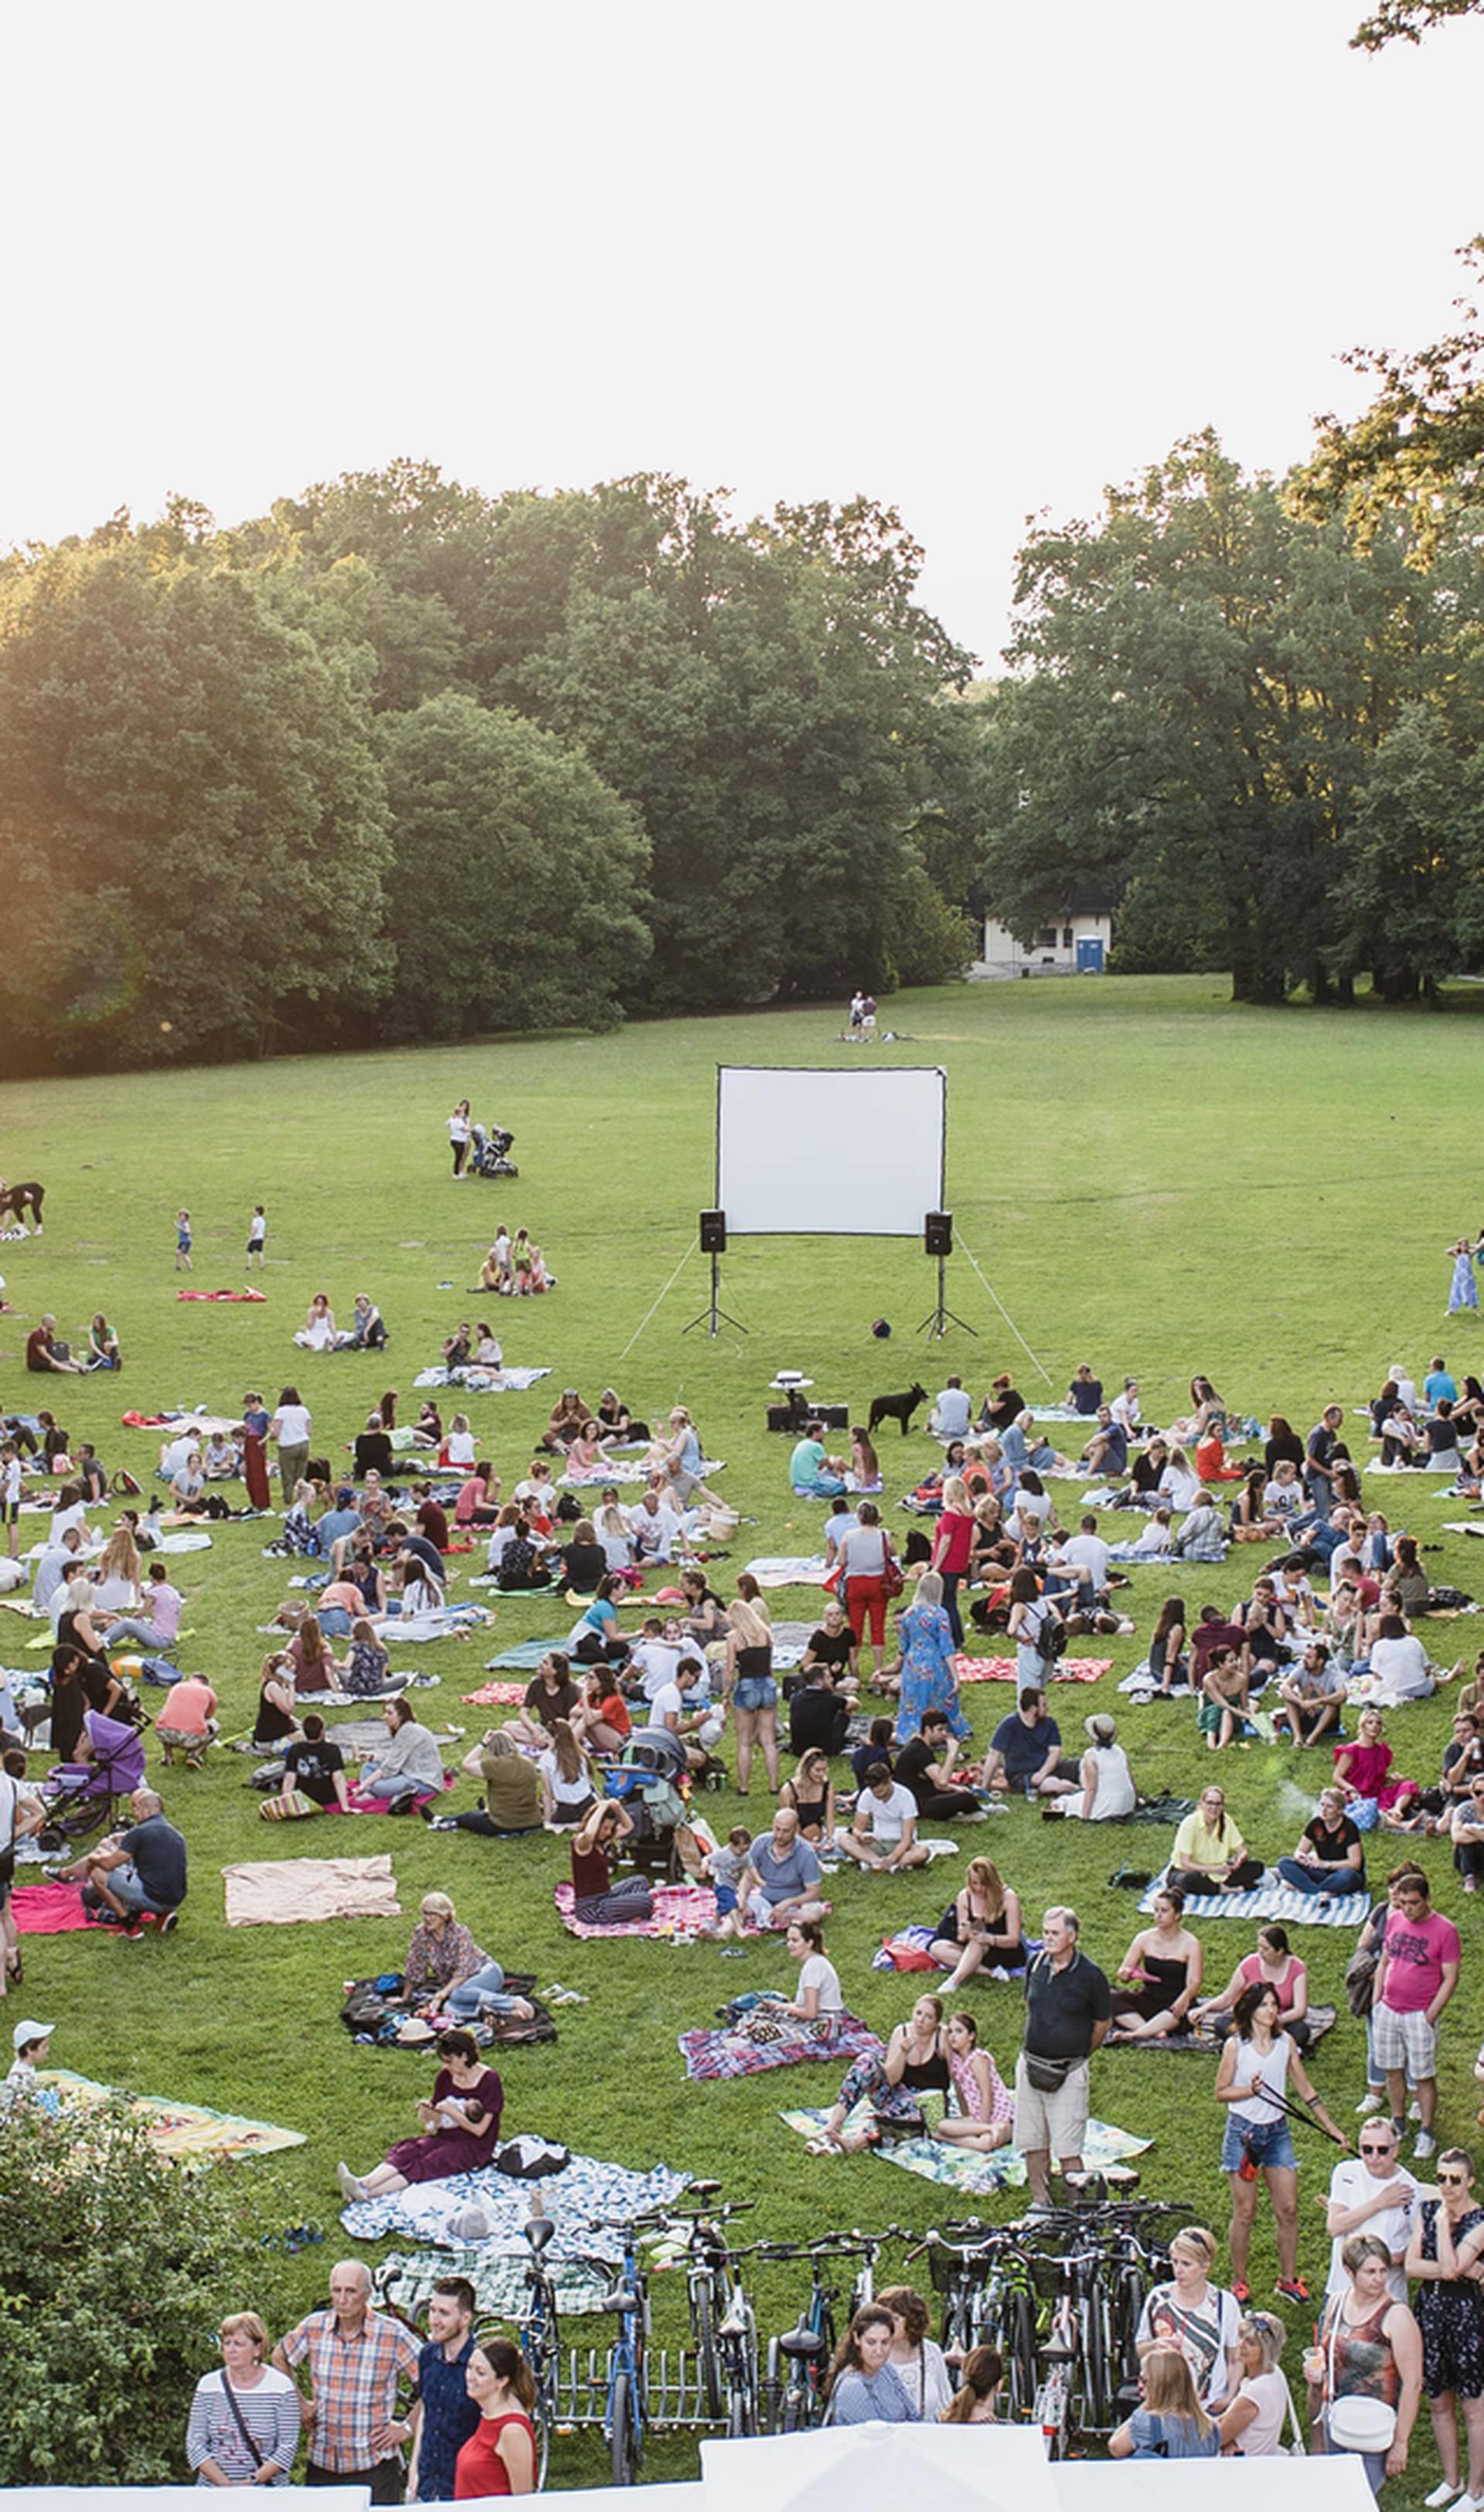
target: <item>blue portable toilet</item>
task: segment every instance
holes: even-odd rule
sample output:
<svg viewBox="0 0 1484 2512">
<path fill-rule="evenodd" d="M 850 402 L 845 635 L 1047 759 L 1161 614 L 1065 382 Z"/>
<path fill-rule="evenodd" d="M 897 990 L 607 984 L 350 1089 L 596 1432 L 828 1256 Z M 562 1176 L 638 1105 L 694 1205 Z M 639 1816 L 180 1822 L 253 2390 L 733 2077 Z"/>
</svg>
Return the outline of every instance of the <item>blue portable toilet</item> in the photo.
<svg viewBox="0 0 1484 2512">
<path fill-rule="evenodd" d="M 1076 973 L 1104 973 L 1104 944 L 1101 936 L 1081 936 L 1076 941 Z"/>
</svg>

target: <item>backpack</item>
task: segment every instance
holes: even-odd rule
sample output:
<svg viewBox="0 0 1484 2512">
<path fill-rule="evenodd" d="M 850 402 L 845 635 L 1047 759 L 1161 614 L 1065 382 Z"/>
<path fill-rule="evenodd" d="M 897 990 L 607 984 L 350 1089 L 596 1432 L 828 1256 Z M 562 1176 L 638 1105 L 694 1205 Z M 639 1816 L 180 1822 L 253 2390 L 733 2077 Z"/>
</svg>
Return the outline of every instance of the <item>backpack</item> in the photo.
<svg viewBox="0 0 1484 2512">
<path fill-rule="evenodd" d="M 1068 1641 L 1066 1625 L 1051 1607 L 1043 1604 L 1036 1638 L 1037 1653 L 1044 1664 L 1055 1665 L 1065 1653 Z"/>
</svg>

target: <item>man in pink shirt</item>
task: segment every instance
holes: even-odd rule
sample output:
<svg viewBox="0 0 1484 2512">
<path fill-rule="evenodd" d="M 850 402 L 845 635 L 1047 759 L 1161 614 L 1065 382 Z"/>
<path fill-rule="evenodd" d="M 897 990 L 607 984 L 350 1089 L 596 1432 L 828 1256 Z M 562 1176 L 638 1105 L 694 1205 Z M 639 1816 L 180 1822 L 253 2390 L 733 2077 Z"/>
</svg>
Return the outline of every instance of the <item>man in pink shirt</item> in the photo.
<svg viewBox="0 0 1484 2512">
<path fill-rule="evenodd" d="M 202 1677 L 190 1675 L 171 1687 L 166 1694 L 154 1730 L 163 1749 L 163 1761 L 169 1766 L 177 1747 L 184 1753 L 187 1769 L 201 1769 L 207 1747 L 216 1733 L 216 1695 Z"/>
<path fill-rule="evenodd" d="M 1428 1881 L 1422 1874 L 1407 1877 L 1398 1887 L 1396 1905 L 1386 1923 L 1375 1982 L 1373 2032 L 1375 2060 L 1386 2075 L 1390 2110 L 1399 2139 L 1403 2133 L 1408 2076 L 1415 2087 L 1421 2121 L 1413 2156 L 1424 2161 L 1436 2151 L 1432 2129 L 1436 2099 L 1437 2021 L 1457 1987 L 1461 1965 L 1461 1941 L 1455 1924 L 1431 1910 Z"/>
</svg>

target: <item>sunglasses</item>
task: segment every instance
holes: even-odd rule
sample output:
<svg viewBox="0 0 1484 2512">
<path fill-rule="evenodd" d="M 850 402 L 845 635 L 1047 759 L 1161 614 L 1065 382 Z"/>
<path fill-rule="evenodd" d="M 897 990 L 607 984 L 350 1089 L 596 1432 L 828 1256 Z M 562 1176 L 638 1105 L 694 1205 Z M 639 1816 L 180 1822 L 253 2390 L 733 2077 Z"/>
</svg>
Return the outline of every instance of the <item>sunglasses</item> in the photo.
<svg viewBox="0 0 1484 2512">
<path fill-rule="evenodd" d="M 1452 2172 L 1440 2172 L 1438 2176 L 1439 2186 L 1464 2186 L 1466 2181 L 1466 2175 L 1459 2171 Z"/>
<path fill-rule="evenodd" d="M 1369 2143 L 1362 2141 L 1359 2149 L 1362 2155 L 1371 2154 L 1389 2154 L 1395 2151 L 1395 2141 L 1381 2140 Z"/>
</svg>

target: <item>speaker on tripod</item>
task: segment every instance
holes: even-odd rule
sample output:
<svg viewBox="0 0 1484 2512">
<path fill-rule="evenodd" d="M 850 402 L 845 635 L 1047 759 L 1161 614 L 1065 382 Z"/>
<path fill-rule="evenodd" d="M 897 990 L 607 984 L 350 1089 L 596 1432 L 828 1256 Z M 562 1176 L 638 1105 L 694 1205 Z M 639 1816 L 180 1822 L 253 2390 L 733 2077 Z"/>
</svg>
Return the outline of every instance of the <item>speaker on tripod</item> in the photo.
<svg viewBox="0 0 1484 2512">
<path fill-rule="evenodd" d="M 924 1215 L 923 1234 L 924 1252 L 932 1257 L 945 1258 L 953 1253 L 953 1215 L 947 1212 L 933 1211 Z"/>
<path fill-rule="evenodd" d="M 941 1339 L 951 1323 L 973 1335 L 977 1332 L 946 1305 L 946 1261 L 953 1251 L 953 1214 L 935 1210 L 924 1214 L 922 1239 L 924 1252 L 937 1264 L 937 1299 L 934 1307 L 918 1331 Z"/>
<path fill-rule="evenodd" d="M 701 1252 L 710 1255 L 719 1255 L 726 1252 L 727 1240 L 725 1212 L 720 1209 L 705 1209 L 699 1213 L 699 1244 Z"/>
<path fill-rule="evenodd" d="M 726 1214 L 722 1208 L 708 1208 L 700 1211 L 698 1218 L 698 1239 L 701 1252 L 709 1257 L 711 1270 L 711 1296 L 707 1307 L 683 1331 L 688 1332 L 702 1323 L 706 1324 L 710 1338 L 715 1339 L 722 1320 L 742 1334 L 749 1331 L 720 1306 L 720 1258 L 727 1249 Z"/>
</svg>

